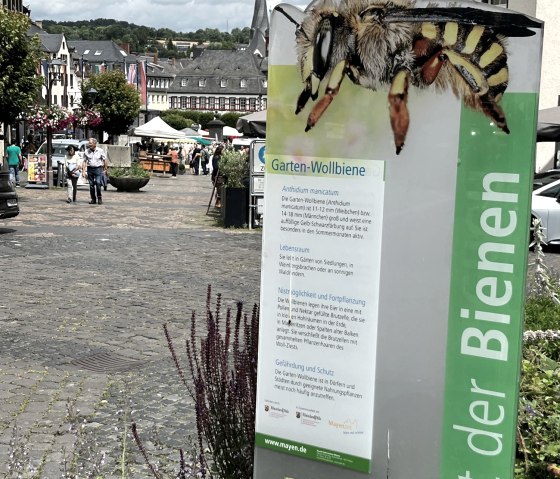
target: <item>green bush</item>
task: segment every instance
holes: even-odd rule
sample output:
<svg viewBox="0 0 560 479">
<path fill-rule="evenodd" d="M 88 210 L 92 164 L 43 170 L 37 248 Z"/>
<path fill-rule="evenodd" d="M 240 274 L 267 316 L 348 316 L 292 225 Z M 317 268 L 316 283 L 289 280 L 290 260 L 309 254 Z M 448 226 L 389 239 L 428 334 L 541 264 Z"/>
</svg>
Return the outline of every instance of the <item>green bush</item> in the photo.
<svg viewBox="0 0 560 479">
<path fill-rule="evenodd" d="M 249 176 L 249 164 L 247 156 L 241 152 L 231 149 L 226 149 L 223 153 L 220 159 L 219 166 L 219 173 L 226 178 L 226 187 L 239 188 L 244 187 L 244 179 Z"/>
<path fill-rule="evenodd" d="M 526 299 L 525 316 L 525 330 L 556 330 L 560 329 L 560 305 L 556 304 L 554 300 L 550 296 L 544 295 L 531 295 Z"/>
<path fill-rule="evenodd" d="M 130 167 L 109 167 L 109 176 L 118 177 L 130 177 L 141 178 L 150 177 L 149 172 L 145 170 L 141 165 L 137 163 L 133 163 Z"/>
<path fill-rule="evenodd" d="M 523 353 L 518 422 L 518 447 L 516 461 L 515 477 L 519 479 L 540 479 L 556 477 L 549 470 L 560 463 L 560 364 L 557 360 L 560 356 L 560 342 L 543 340 L 537 343 L 525 345 Z M 556 360 L 550 357 L 554 356 Z"/>
</svg>

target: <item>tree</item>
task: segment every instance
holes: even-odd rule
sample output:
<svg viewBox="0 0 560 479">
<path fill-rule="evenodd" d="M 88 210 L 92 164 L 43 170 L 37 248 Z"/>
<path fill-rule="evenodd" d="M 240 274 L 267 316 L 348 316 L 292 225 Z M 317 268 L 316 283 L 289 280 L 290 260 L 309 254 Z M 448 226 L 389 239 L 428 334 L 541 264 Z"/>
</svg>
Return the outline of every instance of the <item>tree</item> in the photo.
<svg viewBox="0 0 560 479">
<path fill-rule="evenodd" d="M 20 114 L 27 111 L 37 98 L 43 79 L 35 73 L 40 62 L 40 52 L 38 38 L 30 38 L 25 34 L 29 27 L 29 19 L 25 15 L 0 8 L 0 30 L 2 34 L 0 38 L 0 122 L 12 124 Z"/>
<path fill-rule="evenodd" d="M 82 84 L 81 89 L 84 107 L 94 105 L 101 115 L 102 119 L 101 129 L 112 135 L 126 133 L 129 128 L 138 116 L 141 105 L 139 94 L 133 86 L 128 84 L 121 70 L 115 70 L 98 74 L 93 76 L 87 81 Z M 92 88 L 98 91 L 94 98 L 87 93 Z"/>
</svg>

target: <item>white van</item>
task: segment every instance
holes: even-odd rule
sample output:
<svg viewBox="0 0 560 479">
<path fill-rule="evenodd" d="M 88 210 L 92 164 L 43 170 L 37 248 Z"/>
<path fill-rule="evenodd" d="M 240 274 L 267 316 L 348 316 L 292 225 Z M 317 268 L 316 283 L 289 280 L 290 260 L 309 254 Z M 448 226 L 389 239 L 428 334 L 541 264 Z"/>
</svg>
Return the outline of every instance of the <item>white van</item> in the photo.
<svg viewBox="0 0 560 479">
<path fill-rule="evenodd" d="M 251 143 L 254 141 L 260 139 L 258 138 L 239 137 L 241 138 L 234 138 L 232 141 L 232 145 L 235 150 L 238 150 L 245 147 L 250 147 Z"/>
</svg>

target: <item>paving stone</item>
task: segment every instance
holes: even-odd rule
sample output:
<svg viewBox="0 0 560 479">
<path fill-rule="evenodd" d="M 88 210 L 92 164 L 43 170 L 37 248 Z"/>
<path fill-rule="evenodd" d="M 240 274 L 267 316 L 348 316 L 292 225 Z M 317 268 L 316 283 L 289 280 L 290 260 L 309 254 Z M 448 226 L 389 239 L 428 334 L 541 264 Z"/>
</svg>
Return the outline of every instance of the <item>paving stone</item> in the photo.
<svg viewBox="0 0 560 479">
<path fill-rule="evenodd" d="M 62 449 L 82 455 L 108 453 L 101 478 L 118 478 L 125 425 L 127 429 L 129 477 L 143 479 L 151 477 L 130 435 L 130 423 L 136 420 L 142 437 L 158 446 L 153 450 L 173 466 L 177 463 L 177 448 L 190 444 L 186 437 L 196 435 L 194 407 L 170 360 L 162 325 L 168 322 L 186 370 L 183 341 L 190 332 L 190 316 L 193 309 L 203 318 L 207 284 L 213 284 L 215 293 L 222 293 L 224 303 L 234 307 L 236 299 L 243 299 L 249 309 L 259 298 L 261 233 L 257 230 L 223 230 L 206 211 L 212 186 L 208 178 L 186 175 L 173 182 L 157 176 L 138 194 L 117 193 L 110 185 L 105 193 L 103 207 L 91 208 L 87 190 L 78 190 L 78 204 L 65 204 L 65 189 L 18 190 L 22 207 L 19 217 L 0 222 L 0 247 L 11 251 L 9 256 L 0 256 L 0 269 L 13 271 L 13 279 L 2 286 L 3 297 L 16 299 L 0 306 L 0 447 L 8 445 L 16 422 L 22 433 L 29 434 L 35 464 L 47 453 L 42 478 L 49 479 L 61 476 Z M 113 355 L 141 361 L 141 365 L 126 371 L 80 369 L 72 363 L 75 359 Z M 0 478 L 7 468 L 7 457 L 0 453 Z M 204 336 L 204 322 L 201 318 L 196 335 Z M 29 285 L 40 285 L 40 294 L 35 296 Z"/>
</svg>

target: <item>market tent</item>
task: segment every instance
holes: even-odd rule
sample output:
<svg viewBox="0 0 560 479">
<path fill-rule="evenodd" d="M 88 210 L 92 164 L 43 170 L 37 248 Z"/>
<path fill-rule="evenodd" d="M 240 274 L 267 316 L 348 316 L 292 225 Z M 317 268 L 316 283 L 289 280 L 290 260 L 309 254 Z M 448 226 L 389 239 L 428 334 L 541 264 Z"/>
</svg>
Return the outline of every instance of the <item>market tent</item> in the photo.
<svg viewBox="0 0 560 479">
<path fill-rule="evenodd" d="M 538 113 L 537 138 L 537 142 L 560 142 L 560 106 L 541 110 Z"/>
<path fill-rule="evenodd" d="M 197 131 L 187 127 L 188 128 L 181 129 L 180 131 L 186 135 L 188 137 L 200 136 L 199 135 L 199 133 Z"/>
<path fill-rule="evenodd" d="M 261 110 L 239 118 L 236 125 L 237 130 L 250 137 L 266 137 L 266 110 Z"/>
<path fill-rule="evenodd" d="M 181 139 L 186 138 L 185 134 L 173 128 L 162 120 L 160 117 L 156 117 L 145 124 L 134 129 L 134 133 L 136 136 L 140 136 L 164 139 Z"/>
<path fill-rule="evenodd" d="M 234 128 L 228 126 L 224 126 L 223 129 L 223 136 L 226 137 L 230 138 L 231 137 L 240 137 L 244 135 L 238 131 Z"/>
</svg>

